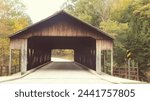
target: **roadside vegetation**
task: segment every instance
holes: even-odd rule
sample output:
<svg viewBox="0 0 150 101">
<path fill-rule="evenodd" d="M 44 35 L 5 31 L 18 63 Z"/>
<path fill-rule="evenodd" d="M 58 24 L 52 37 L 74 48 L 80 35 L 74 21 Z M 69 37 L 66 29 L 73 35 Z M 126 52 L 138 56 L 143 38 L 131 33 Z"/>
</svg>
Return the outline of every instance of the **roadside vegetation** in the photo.
<svg viewBox="0 0 150 101">
<path fill-rule="evenodd" d="M 25 12 L 25 7 L 21 2 L 20 0 L 0 0 L 0 66 L 8 66 L 9 58 L 9 39 L 8 37 L 9 35 L 14 33 L 24 28 L 30 24 L 32 23 L 30 18 Z"/>
<path fill-rule="evenodd" d="M 133 60 L 137 63 L 140 70 L 140 80 L 142 80 L 150 82 L 150 0 L 68 0 L 63 6 L 62 8 L 73 15 L 95 26 L 113 36 L 115 40 L 114 41 L 114 66 L 124 66 L 127 60 L 126 57 L 126 51 L 130 49 L 132 56 L 132 60 Z"/>
</svg>

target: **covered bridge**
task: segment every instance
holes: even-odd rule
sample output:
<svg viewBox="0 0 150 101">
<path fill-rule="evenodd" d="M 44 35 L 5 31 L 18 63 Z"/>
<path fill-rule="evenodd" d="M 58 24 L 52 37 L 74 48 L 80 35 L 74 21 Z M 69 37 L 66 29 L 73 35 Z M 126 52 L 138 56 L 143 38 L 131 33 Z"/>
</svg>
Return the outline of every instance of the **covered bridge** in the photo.
<svg viewBox="0 0 150 101">
<path fill-rule="evenodd" d="M 51 61 L 51 50 L 54 49 L 73 49 L 74 51 L 74 61 L 86 66 L 94 70 L 98 73 L 104 72 L 102 57 L 104 60 L 103 53 L 104 50 L 109 51 L 110 69 L 110 74 L 112 74 L 113 68 L 113 38 L 104 32 L 89 24 L 84 22 L 73 16 L 69 14 L 64 11 L 60 11 L 45 19 L 26 28 L 10 36 L 10 57 L 9 72 L 11 75 L 12 57 L 12 51 L 15 50 L 19 50 L 21 55 L 20 60 L 21 68 L 21 72 L 22 74 L 31 69 L 43 64 Z"/>
</svg>

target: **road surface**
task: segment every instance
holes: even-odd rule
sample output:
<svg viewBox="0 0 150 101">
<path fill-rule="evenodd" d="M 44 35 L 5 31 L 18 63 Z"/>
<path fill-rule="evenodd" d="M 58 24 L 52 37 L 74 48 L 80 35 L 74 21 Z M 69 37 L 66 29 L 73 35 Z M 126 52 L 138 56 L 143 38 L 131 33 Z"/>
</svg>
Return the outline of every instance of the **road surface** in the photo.
<svg viewBox="0 0 150 101">
<path fill-rule="evenodd" d="M 57 84 L 55 83 L 59 84 L 61 83 L 62 84 L 74 83 L 81 84 L 95 84 L 100 83 L 109 84 L 112 82 L 109 82 L 100 78 L 92 72 L 78 64 L 73 62 L 53 62 L 51 63 L 46 65 L 32 73 L 31 73 L 24 77 L 23 78 L 11 81 L 5 82 L 4 83 L 14 84 L 15 83 L 19 84 L 22 83 L 24 84 L 28 83 L 33 84 L 31 83 L 41 84 L 39 83 Z"/>
</svg>

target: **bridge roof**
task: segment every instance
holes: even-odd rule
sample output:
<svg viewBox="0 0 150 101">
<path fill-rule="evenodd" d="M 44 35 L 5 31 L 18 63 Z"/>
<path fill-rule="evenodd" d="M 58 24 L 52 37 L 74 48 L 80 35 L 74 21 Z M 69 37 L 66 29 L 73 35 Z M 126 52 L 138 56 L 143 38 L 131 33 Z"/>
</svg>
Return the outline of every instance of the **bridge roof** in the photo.
<svg viewBox="0 0 150 101">
<path fill-rule="evenodd" d="M 17 32 L 9 36 L 9 38 L 15 38 L 20 35 L 24 32 L 29 30 L 36 26 L 37 26 L 45 22 L 50 21 L 54 18 L 59 15 L 64 15 L 70 17 L 76 21 L 81 23 L 93 30 L 94 30 L 100 34 L 101 34 L 108 38 L 113 40 L 113 37 L 107 34 L 106 32 L 102 31 L 98 28 L 92 25 L 81 20 L 76 17 L 71 15 L 71 14 L 68 13 L 63 10 L 62 10 L 58 12 L 57 12 L 54 14 L 40 21 L 25 28 L 24 29 Z"/>
</svg>

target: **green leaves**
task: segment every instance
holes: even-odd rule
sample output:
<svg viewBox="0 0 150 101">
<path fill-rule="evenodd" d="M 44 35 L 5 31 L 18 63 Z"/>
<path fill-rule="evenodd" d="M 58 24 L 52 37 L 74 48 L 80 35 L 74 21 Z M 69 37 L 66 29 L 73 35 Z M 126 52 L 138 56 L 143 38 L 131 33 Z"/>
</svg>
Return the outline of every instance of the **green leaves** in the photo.
<svg viewBox="0 0 150 101">
<path fill-rule="evenodd" d="M 0 54 L 0 65 L 8 65 L 9 53 L 9 42 L 8 35 L 15 33 L 15 32 L 20 30 L 27 26 L 31 23 L 31 20 L 28 15 L 24 13 L 25 8 L 23 4 L 22 4 L 20 0 L 0 0 L 0 30 L 1 28 L 0 33 L 0 50 L 2 50 Z"/>
<path fill-rule="evenodd" d="M 128 14 L 132 15 L 128 18 L 127 16 L 127 19 L 129 19 L 129 26 L 131 29 L 129 34 L 128 32 L 127 43 L 126 41 L 125 46 L 129 48 L 133 51 L 134 55 L 134 59 L 138 61 L 139 63 L 139 67 L 142 68 L 150 68 L 150 66 L 148 66 L 148 65 L 150 61 L 150 43 L 149 45 L 150 41 L 150 17 L 149 19 L 150 13 L 149 14 L 150 10 L 150 2 L 148 2 L 145 0 L 139 0 L 139 2 L 135 2 L 129 6 L 131 6 L 132 7 L 128 8 L 128 12 L 129 10 L 132 11 Z"/>
<path fill-rule="evenodd" d="M 66 6 L 66 10 L 68 11 L 75 16 L 84 21 L 90 23 L 95 26 L 98 27 L 99 27 L 99 23 L 100 21 L 108 19 L 109 13 L 109 12 L 107 13 L 106 9 L 103 8 L 104 3 L 102 0 L 76 0 L 76 2 L 74 1 L 73 0 L 71 4 Z"/>
<path fill-rule="evenodd" d="M 124 33 L 126 33 L 126 30 L 128 30 L 128 23 L 120 23 L 116 21 L 108 20 L 106 21 L 104 21 L 100 22 L 100 29 L 104 30 L 105 31 L 111 35 L 115 37 L 119 34 Z"/>
<path fill-rule="evenodd" d="M 4 29 L 5 30 L 0 30 L 0 33 L 5 34 L 11 34 L 25 27 L 29 24 L 31 23 L 31 21 L 29 17 L 29 16 L 24 13 L 25 8 L 23 4 L 19 1 L 21 0 L 0 0 L 1 5 L 0 8 L 0 29 Z M 21 27 L 15 27 L 16 25 L 16 23 L 21 23 L 19 24 L 17 25 Z"/>
<path fill-rule="evenodd" d="M 137 61 L 139 63 L 139 67 L 142 68 L 146 68 L 150 67 L 150 16 L 150 0 L 87 0 L 74 0 L 76 1 L 71 3 L 73 3 L 72 10 L 69 10 L 72 14 L 89 23 L 90 23 L 95 26 L 115 37 L 114 54 L 114 58 L 115 62 L 119 65 L 123 65 L 125 61 L 126 54 L 126 50 L 129 49 L 131 50 L 133 55 L 133 59 Z"/>
</svg>

